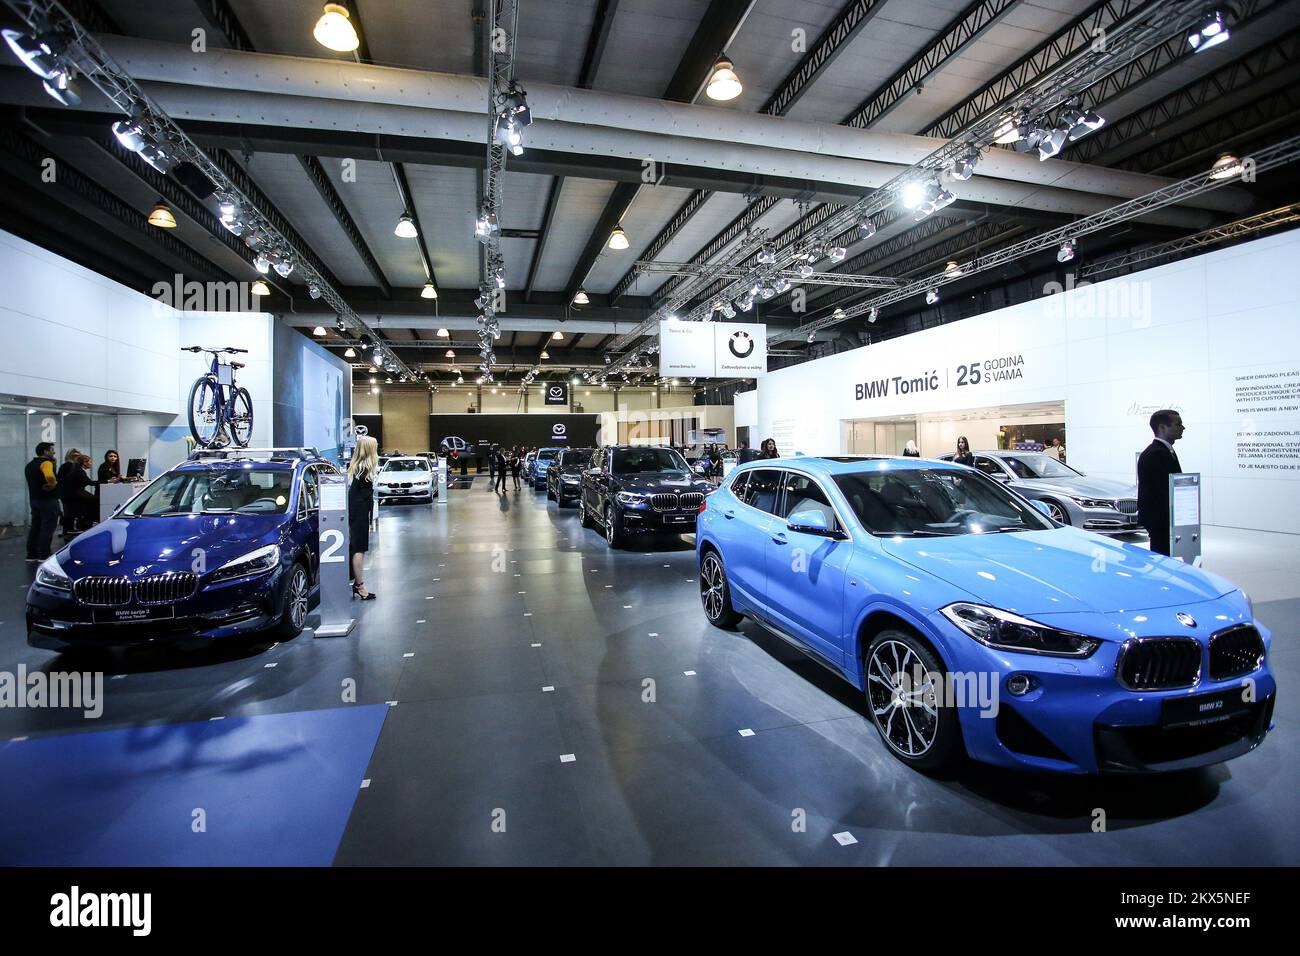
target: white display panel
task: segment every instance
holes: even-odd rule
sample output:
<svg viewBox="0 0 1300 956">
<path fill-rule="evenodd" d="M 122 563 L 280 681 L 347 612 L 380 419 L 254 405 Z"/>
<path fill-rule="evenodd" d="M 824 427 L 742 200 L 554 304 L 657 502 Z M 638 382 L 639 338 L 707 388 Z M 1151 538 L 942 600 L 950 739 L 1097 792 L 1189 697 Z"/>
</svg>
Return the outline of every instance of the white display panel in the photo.
<svg viewBox="0 0 1300 956">
<path fill-rule="evenodd" d="M 767 374 L 766 325 L 759 323 L 684 322 L 677 319 L 660 322 L 660 374 L 669 377 L 702 377 L 757 378 Z"/>
</svg>

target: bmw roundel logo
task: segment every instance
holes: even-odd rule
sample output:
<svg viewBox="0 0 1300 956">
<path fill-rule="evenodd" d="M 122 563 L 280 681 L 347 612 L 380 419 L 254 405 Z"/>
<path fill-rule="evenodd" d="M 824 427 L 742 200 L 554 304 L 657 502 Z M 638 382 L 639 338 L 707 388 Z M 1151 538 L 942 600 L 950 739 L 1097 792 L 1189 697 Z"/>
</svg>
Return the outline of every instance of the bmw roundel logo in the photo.
<svg viewBox="0 0 1300 956">
<path fill-rule="evenodd" d="M 742 330 L 732 334 L 728 340 L 728 347 L 732 354 L 739 358 L 746 358 L 753 352 L 755 345 L 753 340 L 749 333 Z"/>
<path fill-rule="evenodd" d="M 137 576 L 141 576 L 147 573 L 149 569 L 148 566 L 141 566 L 134 569 L 134 574 Z"/>
<path fill-rule="evenodd" d="M 550 386 L 549 393 L 552 398 L 561 398 L 564 394 L 564 390 L 562 386 Z"/>
<path fill-rule="evenodd" d="M 564 435 L 567 431 L 565 423 L 556 423 L 551 430 L 554 435 Z"/>
<path fill-rule="evenodd" d="M 1196 619 L 1186 612 L 1176 612 L 1176 620 L 1185 626 L 1191 628 L 1195 628 L 1197 625 Z"/>
</svg>

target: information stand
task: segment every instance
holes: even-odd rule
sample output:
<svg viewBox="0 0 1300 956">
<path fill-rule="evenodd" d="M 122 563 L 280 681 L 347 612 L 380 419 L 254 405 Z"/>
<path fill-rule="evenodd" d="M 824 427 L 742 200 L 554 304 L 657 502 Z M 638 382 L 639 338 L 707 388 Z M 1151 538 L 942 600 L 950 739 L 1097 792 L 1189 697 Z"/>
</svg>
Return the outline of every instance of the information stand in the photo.
<svg viewBox="0 0 1300 956">
<path fill-rule="evenodd" d="M 315 637 L 335 637 L 348 635 L 356 625 L 351 613 L 350 599 L 347 497 L 347 478 L 341 474 L 320 474 L 319 481 L 318 527 L 320 563 L 320 602 L 318 608 L 321 623 L 315 630 Z"/>
<path fill-rule="evenodd" d="M 1169 476 L 1170 526 L 1170 556 L 1197 567 L 1202 564 L 1201 543 L 1200 473 L 1177 473 Z"/>
</svg>

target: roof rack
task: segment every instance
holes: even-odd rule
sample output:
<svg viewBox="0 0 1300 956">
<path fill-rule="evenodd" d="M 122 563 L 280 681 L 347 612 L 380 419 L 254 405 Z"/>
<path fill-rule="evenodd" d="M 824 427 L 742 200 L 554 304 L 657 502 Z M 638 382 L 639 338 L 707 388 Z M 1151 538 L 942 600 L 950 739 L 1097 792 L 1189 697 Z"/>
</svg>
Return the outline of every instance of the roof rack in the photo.
<svg viewBox="0 0 1300 956">
<path fill-rule="evenodd" d="M 250 448 L 229 447 L 217 449 L 197 449 L 188 456 L 187 461 L 195 461 L 213 459 L 237 459 L 242 458 L 280 460 L 299 460 L 322 457 L 316 447 L 284 447 Z"/>
</svg>

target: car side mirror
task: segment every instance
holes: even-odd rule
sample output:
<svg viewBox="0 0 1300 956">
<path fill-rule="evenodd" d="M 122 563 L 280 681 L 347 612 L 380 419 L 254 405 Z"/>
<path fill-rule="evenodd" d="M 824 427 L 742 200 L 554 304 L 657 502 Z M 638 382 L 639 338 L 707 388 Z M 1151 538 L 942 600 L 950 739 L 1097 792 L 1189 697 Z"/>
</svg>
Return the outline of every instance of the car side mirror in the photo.
<svg viewBox="0 0 1300 956">
<path fill-rule="evenodd" d="M 1004 473 L 998 472 L 991 475 L 995 480 L 1005 483 L 1009 483 L 1012 479 Z"/>
<path fill-rule="evenodd" d="M 835 531 L 831 528 L 825 514 L 817 509 L 808 509 L 795 512 L 787 518 L 787 530 L 835 538 L 842 537 L 842 534 Z"/>
<path fill-rule="evenodd" d="M 1052 518 L 1051 510 L 1042 500 L 1030 500 L 1030 504 L 1048 518 Z"/>
</svg>

